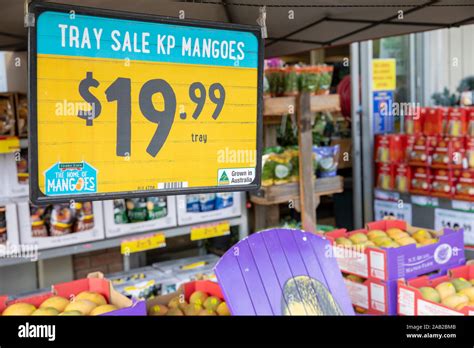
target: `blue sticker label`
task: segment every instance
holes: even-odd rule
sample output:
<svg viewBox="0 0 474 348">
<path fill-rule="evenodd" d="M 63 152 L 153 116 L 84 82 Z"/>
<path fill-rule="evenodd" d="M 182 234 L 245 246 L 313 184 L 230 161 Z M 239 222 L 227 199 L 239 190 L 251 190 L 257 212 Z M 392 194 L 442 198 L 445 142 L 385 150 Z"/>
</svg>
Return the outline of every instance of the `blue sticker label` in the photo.
<svg viewBox="0 0 474 348">
<path fill-rule="evenodd" d="M 46 171 L 45 172 L 45 195 L 67 195 L 76 194 L 97 193 L 97 170 L 86 162 L 70 163 L 62 163 L 58 162 Z"/>
</svg>

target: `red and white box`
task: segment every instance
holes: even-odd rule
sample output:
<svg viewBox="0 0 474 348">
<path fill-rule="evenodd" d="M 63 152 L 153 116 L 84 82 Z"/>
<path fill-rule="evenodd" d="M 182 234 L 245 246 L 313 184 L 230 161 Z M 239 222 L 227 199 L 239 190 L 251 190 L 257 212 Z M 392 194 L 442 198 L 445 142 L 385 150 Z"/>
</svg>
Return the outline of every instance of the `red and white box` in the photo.
<svg viewBox="0 0 474 348">
<path fill-rule="evenodd" d="M 410 193 L 420 194 L 425 195 L 429 195 L 431 191 L 431 182 L 432 178 L 431 171 L 429 167 L 419 167 L 411 166 L 411 176 L 409 190 Z"/>
<path fill-rule="evenodd" d="M 394 166 L 393 164 L 383 163 L 376 163 L 376 169 L 377 167 L 376 176 L 376 187 L 381 189 L 388 190 L 393 190 L 394 188 Z"/>
<path fill-rule="evenodd" d="M 447 275 L 439 276 L 423 276 L 409 280 L 398 280 L 398 307 L 397 311 L 399 315 L 415 316 L 422 315 L 452 316 L 453 315 L 474 315 L 474 306 L 465 306 L 461 309 L 451 308 L 441 303 L 439 303 L 423 298 L 422 294 L 419 288 L 426 287 L 430 287 L 434 288 L 441 283 L 450 281 L 454 278 L 463 278 L 467 280 L 474 279 L 474 263 L 471 261 L 465 265 L 454 268 L 448 270 Z"/>
</svg>

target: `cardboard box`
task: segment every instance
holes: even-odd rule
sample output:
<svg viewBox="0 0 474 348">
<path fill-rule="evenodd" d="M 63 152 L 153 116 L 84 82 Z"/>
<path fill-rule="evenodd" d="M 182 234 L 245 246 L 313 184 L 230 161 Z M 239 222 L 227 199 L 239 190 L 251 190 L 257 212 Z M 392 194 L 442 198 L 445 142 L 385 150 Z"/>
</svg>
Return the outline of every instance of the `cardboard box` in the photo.
<svg viewBox="0 0 474 348">
<path fill-rule="evenodd" d="M 394 190 L 398 191 L 399 192 L 408 192 L 411 178 L 411 168 L 406 164 L 396 164 L 394 167 L 394 173 L 395 177 L 394 182 Z"/>
<path fill-rule="evenodd" d="M 376 163 L 376 187 L 381 189 L 388 190 L 393 190 L 394 188 L 394 181 L 395 173 L 394 169 L 395 169 L 393 164 L 383 163 Z"/>
<path fill-rule="evenodd" d="M 29 179 L 28 168 L 28 153 L 27 149 L 21 149 L 21 152 L 0 155 L 0 184 L 2 187 L 0 191 L 3 197 L 28 197 L 29 193 L 29 187 L 28 183 Z"/>
<path fill-rule="evenodd" d="M 410 113 L 404 116 L 405 118 L 404 122 L 405 128 L 405 133 L 408 135 L 422 135 L 423 133 L 423 127 L 424 117 L 426 113 L 425 109 L 423 113 L 421 110 L 427 108 L 421 108 L 417 107 L 410 110 Z"/>
<path fill-rule="evenodd" d="M 102 206 L 102 202 L 92 202 L 93 212 L 93 224 L 87 224 L 91 227 L 85 230 L 61 235 L 55 236 L 50 236 L 51 230 L 48 235 L 44 233 L 33 235 L 34 229 L 38 227 L 38 221 L 32 221 L 30 206 L 29 202 L 18 202 L 18 215 L 20 231 L 20 237 L 21 243 L 28 244 L 37 244 L 39 249 L 45 249 L 88 242 L 98 240 L 104 239 L 104 228 Z M 47 224 L 44 224 L 42 232 L 48 232 Z"/>
<path fill-rule="evenodd" d="M 421 287 L 434 287 L 443 282 L 450 281 L 451 278 L 457 278 L 474 279 L 474 263 L 471 261 L 465 265 L 454 268 L 448 270 L 447 275 L 422 276 L 408 281 L 399 280 L 398 285 L 398 307 L 397 311 L 399 315 L 459 315 L 474 315 L 474 306 L 466 306 L 459 310 L 453 309 L 439 303 L 424 299 L 419 289 Z"/>
<path fill-rule="evenodd" d="M 345 275 L 344 279 L 349 295 L 354 306 L 364 309 L 365 314 L 380 315 L 397 315 L 397 280 L 394 280 L 385 282 L 377 279 L 369 278 L 359 278 L 361 281 L 354 281 L 350 275 Z"/>
<path fill-rule="evenodd" d="M 406 136 L 397 134 L 379 134 L 375 136 L 375 149 L 374 153 L 375 157 L 375 162 L 386 163 L 397 163 L 404 162 L 405 158 Z"/>
<path fill-rule="evenodd" d="M 0 257 L 10 255 L 12 250 L 8 246 L 17 246 L 19 243 L 19 234 L 17 214 L 17 209 L 16 204 L 10 202 L 0 203 Z"/>
<path fill-rule="evenodd" d="M 431 171 L 429 167 L 419 167 L 411 166 L 411 176 L 409 188 L 409 192 L 412 193 L 425 195 L 429 195 L 431 191 L 431 182 L 432 178 Z"/>
<path fill-rule="evenodd" d="M 199 281 L 195 281 L 182 284 L 175 292 L 153 298 L 146 301 L 147 312 L 155 305 L 163 305 L 167 306 L 171 299 L 182 296 L 186 302 L 189 302 L 189 299 L 193 292 L 198 291 L 202 291 L 212 296 L 217 297 L 223 301 L 224 301 L 224 297 L 221 289 L 217 283 L 212 281 L 206 280 Z"/>
<path fill-rule="evenodd" d="M 468 124 L 467 131 L 467 136 L 472 137 L 474 137 L 474 107 L 469 107 L 467 108 L 466 109 L 466 115 Z"/>
<path fill-rule="evenodd" d="M 448 168 L 452 169 L 456 168 L 458 169 L 462 168 L 463 159 L 465 154 L 464 143 L 464 138 L 445 138 L 439 137 L 437 143 L 436 147 L 431 155 L 431 164 L 432 168 Z"/>
<path fill-rule="evenodd" d="M 446 135 L 452 137 L 464 137 L 467 133 L 467 114 L 465 108 L 455 107 L 450 107 L 448 110 L 448 116 L 447 124 Z"/>
<path fill-rule="evenodd" d="M 108 280 L 104 278 L 102 273 L 98 272 L 87 275 L 89 276 L 83 279 L 52 285 L 50 292 L 24 297 L 13 298 L 6 296 L 0 297 L 0 313 L 9 305 L 20 302 L 24 302 L 32 304 L 38 308 L 45 299 L 56 295 L 71 299 L 83 291 L 92 291 L 102 294 L 106 299 L 108 303 L 116 306 L 120 309 L 101 315 L 108 316 L 142 316 L 146 315 L 146 305 L 144 301 L 139 301 L 131 300 L 116 291 Z"/>
<path fill-rule="evenodd" d="M 454 198 L 456 199 L 470 201 L 474 201 L 474 170 L 462 170 L 457 178 L 457 182 L 455 186 Z"/>
<path fill-rule="evenodd" d="M 429 136 L 436 136 L 444 134 L 445 112 L 442 108 L 438 107 L 432 107 L 430 108 L 426 108 L 426 112 L 424 115 L 424 122 L 423 131 L 424 135 Z"/>
<path fill-rule="evenodd" d="M 241 209 L 241 198 L 242 194 L 239 192 L 235 192 L 231 193 L 211 194 L 187 195 L 176 196 L 178 218 L 178 225 L 185 225 L 211 221 L 234 217 L 240 216 L 242 214 Z"/>
<path fill-rule="evenodd" d="M 333 243 L 333 249 L 341 271 L 366 278 L 373 278 L 385 281 L 394 280 L 401 278 L 409 279 L 427 273 L 457 266 L 465 263 L 463 233 L 462 229 L 457 231 L 446 229 L 442 232 L 426 229 L 438 238 L 438 242 L 433 244 L 418 247 L 414 244 L 402 246 L 395 248 L 379 248 L 367 247 L 355 249 L 349 248 L 343 248 L 335 245 L 335 239 L 339 237 L 347 237 L 356 233 L 366 233 L 370 230 L 378 229 L 384 231 L 390 228 L 398 228 L 412 234 L 422 228 L 410 226 L 404 221 L 396 220 L 383 220 L 375 222 L 368 223 L 365 229 L 348 232 L 344 229 L 326 233 L 326 237 Z"/>
<path fill-rule="evenodd" d="M 429 164 L 430 160 L 430 150 L 429 141 L 427 137 L 420 135 L 419 136 L 409 137 L 407 140 L 407 161 L 409 165 L 423 166 Z"/>
<path fill-rule="evenodd" d="M 434 169 L 432 172 L 431 195 L 437 197 L 452 198 L 454 195 L 457 177 L 460 170 L 446 169 Z"/>
<path fill-rule="evenodd" d="M 142 232 L 153 231 L 177 226 L 176 205 L 175 197 L 169 196 L 164 199 L 166 199 L 166 210 L 163 216 L 156 218 L 144 217 L 143 221 L 133 222 L 133 220 L 127 219 L 127 215 L 130 216 L 128 208 L 125 205 L 127 200 L 104 201 L 103 205 L 104 207 L 105 233 L 106 237 L 111 238 L 119 236 Z M 122 214 L 123 218 L 119 218 L 116 214 Z M 119 207 L 118 204 L 123 204 L 123 207 Z M 116 210 L 118 209 L 123 209 L 118 212 Z M 122 224 L 118 222 L 122 220 Z"/>
</svg>

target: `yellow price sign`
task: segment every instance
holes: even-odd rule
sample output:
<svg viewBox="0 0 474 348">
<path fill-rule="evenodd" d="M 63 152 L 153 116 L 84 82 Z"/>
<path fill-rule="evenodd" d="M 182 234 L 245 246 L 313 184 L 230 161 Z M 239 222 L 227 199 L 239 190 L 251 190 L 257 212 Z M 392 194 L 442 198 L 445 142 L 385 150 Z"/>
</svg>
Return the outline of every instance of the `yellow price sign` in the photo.
<svg viewBox="0 0 474 348">
<path fill-rule="evenodd" d="M 192 241 L 194 241 L 211 238 L 224 236 L 230 234 L 230 224 L 227 222 L 221 222 L 219 223 L 210 225 L 195 227 L 191 229 L 191 235 L 190 237 Z"/>
<path fill-rule="evenodd" d="M 20 150 L 20 142 L 18 137 L 12 136 L 8 136 L 6 137 L 0 137 L 0 154 L 3 154 L 12 153 Z"/>
<path fill-rule="evenodd" d="M 37 25 L 30 29 L 32 62 L 30 75 L 32 156 L 31 166 L 32 200 L 37 203 L 119 198 L 120 197 L 249 190 L 257 189 L 260 183 L 262 75 L 263 50 L 259 27 L 206 23 L 132 14 L 126 16 L 108 11 L 92 10 L 71 6 L 34 3 L 31 10 L 36 16 Z"/>
<path fill-rule="evenodd" d="M 202 267 L 208 264 L 206 261 L 200 261 L 198 262 L 197 262 L 181 266 L 180 269 L 183 270 L 190 270 Z"/>
<path fill-rule="evenodd" d="M 373 91 L 391 91 L 396 89 L 396 59 L 372 59 L 372 79 L 373 83 L 372 87 Z"/>
<path fill-rule="evenodd" d="M 133 253 L 141 252 L 154 249 L 161 248 L 166 246 L 166 236 L 162 233 L 155 233 L 157 234 L 148 235 L 143 237 L 132 239 L 122 241 L 121 246 L 121 254 L 127 255 Z"/>
</svg>

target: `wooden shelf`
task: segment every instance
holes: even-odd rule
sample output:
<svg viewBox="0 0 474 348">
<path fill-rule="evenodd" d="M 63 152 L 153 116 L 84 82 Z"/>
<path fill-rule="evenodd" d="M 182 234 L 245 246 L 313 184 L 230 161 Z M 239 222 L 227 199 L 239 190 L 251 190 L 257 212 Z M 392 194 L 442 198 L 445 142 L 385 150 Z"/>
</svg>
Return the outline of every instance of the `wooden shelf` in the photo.
<svg viewBox="0 0 474 348">
<path fill-rule="evenodd" d="M 288 96 L 286 97 L 282 97 L 268 98 L 264 99 L 264 116 L 280 116 L 289 114 L 291 109 L 296 110 L 296 97 L 292 96 Z M 340 111 L 340 100 L 339 95 L 335 94 L 330 94 L 328 95 L 317 95 L 311 96 L 310 103 L 310 110 L 313 112 L 333 112 Z"/>
<path fill-rule="evenodd" d="M 300 191 L 299 182 L 263 187 L 257 191 L 251 192 L 250 195 L 250 201 L 256 204 L 263 205 L 270 205 L 283 203 L 287 203 L 291 200 L 299 200 L 299 189 Z M 315 196 L 320 196 L 343 192 L 343 177 L 339 176 L 323 178 L 318 178 L 315 180 L 314 193 Z"/>
</svg>

